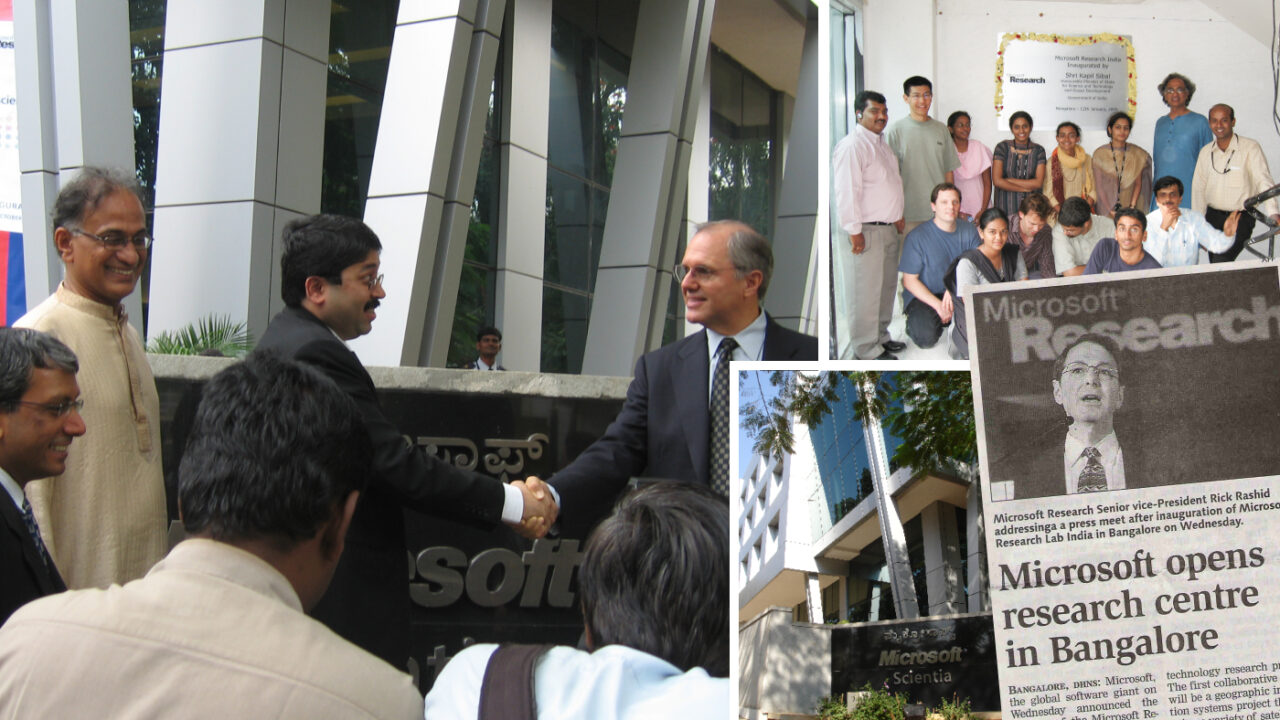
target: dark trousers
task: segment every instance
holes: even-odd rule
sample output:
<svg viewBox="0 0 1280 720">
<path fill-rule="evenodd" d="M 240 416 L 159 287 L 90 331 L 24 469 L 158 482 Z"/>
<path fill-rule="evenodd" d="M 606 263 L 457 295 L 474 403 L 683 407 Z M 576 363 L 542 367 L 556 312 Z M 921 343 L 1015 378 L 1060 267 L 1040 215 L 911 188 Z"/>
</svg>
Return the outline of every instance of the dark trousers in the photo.
<svg viewBox="0 0 1280 720">
<path fill-rule="evenodd" d="M 1209 253 L 1211 263 L 1228 262 L 1234 261 L 1244 248 L 1247 242 L 1252 236 L 1256 221 L 1252 215 L 1243 211 L 1238 222 L 1234 243 L 1228 250 L 1222 253 Z M 1221 231 L 1230 213 L 1210 207 L 1206 207 L 1205 218 L 1212 227 Z"/>
<path fill-rule="evenodd" d="M 925 349 L 933 347 L 938 341 L 945 326 L 937 312 L 924 302 L 911 298 L 905 307 L 907 336 L 919 347 Z"/>
</svg>

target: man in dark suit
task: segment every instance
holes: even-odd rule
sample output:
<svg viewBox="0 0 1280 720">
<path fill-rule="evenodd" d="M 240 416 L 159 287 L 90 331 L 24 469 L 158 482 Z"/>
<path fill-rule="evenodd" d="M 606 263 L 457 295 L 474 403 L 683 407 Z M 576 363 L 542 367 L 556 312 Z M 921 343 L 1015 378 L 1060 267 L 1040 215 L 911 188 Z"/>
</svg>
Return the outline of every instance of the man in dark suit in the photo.
<svg viewBox="0 0 1280 720">
<path fill-rule="evenodd" d="M 75 377 L 79 365 L 76 356 L 63 343 L 44 333 L 27 329 L 0 328 L 0 487 L 0 579 L 0 624 L 18 608 L 33 599 L 67 590 L 43 542 L 22 488 L 30 481 L 60 475 L 65 469 L 68 448 L 74 438 L 83 435 L 86 427 L 78 411 L 82 405 Z"/>
<path fill-rule="evenodd" d="M 477 339 L 476 346 L 478 357 L 463 367 L 469 369 L 488 371 L 503 371 L 507 369 L 498 364 L 496 358 L 502 347 L 502 333 L 494 326 L 484 326 L 479 329 L 476 334 Z"/>
<path fill-rule="evenodd" d="M 737 221 L 718 221 L 701 225 L 691 238 L 681 264 L 675 270 L 685 302 L 687 320 L 702 325 L 705 329 L 640 357 L 622 410 L 603 436 L 547 482 L 556 489 L 565 518 L 599 517 L 606 513 L 631 477 L 641 476 L 679 480 L 707 485 L 723 495 L 728 493 L 728 459 L 727 386 L 718 413 L 710 411 L 716 372 L 723 363 L 722 382 L 727 381 L 728 360 L 817 360 L 818 339 L 781 327 L 759 308 L 772 275 L 773 257 L 768 241 L 750 227 Z M 719 466 L 711 467 L 715 455 Z"/>
<path fill-rule="evenodd" d="M 1114 428 L 1114 416 L 1124 403 L 1124 388 L 1120 381 L 1119 348 L 1113 339 L 1104 335 L 1089 333 L 1081 336 L 1064 348 L 1055 361 L 1052 384 L 1054 400 L 1063 408 L 1070 423 L 1064 437 L 1060 430 L 1046 433 L 1041 441 L 1022 447 L 1030 455 L 1020 469 L 1017 462 L 993 463 L 992 484 L 1012 482 L 1016 499 L 1116 490 L 1146 486 L 1151 478 L 1137 477 L 1136 448 L 1131 448 L 1127 456 L 1121 447 Z M 993 488 L 994 499 L 1003 499 L 1000 488 Z"/>
<path fill-rule="evenodd" d="M 283 231 L 282 297 L 287 307 L 273 319 L 256 347 L 313 365 L 332 379 L 355 400 L 374 446 L 373 474 L 355 512 L 344 552 L 329 590 L 312 614 L 342 636 L 404 670 L 408 659 L 410 602 L 405 572 L 404 508 L 487 524 L 503 521 L 532 537 L 543 533 L 555 519 L 556 509 L 540 480 L 503 484 L 499 479 L 460 469 L 404 442 L 401 432 L 384 416 L 371 377 L 345 342 L 370 332 L 383 291 L 379 271 L 381 244 L 374 232 L 358 219 L 322 214 L 291 222 Z"/>
</svg>

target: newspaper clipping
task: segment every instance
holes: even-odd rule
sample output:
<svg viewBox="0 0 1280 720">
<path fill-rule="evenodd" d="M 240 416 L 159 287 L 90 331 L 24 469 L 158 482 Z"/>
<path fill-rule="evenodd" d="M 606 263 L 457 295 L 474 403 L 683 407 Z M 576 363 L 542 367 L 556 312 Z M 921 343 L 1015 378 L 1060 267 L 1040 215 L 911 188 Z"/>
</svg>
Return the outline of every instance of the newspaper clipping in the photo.
<svg viewBox="0 0 1280 720">
<path fill-rule="evenodd" d="M 974 288 L 969 308 L 990 579 L 1002 707 L 1006 718 L 1198 718 L 1209 720 L 1280 718 L 1280 603 L 1270 596 L 1280 584 L 1280 394 L 1280 273 L 1275 265 L 1235 264 Z"/>
</svg>

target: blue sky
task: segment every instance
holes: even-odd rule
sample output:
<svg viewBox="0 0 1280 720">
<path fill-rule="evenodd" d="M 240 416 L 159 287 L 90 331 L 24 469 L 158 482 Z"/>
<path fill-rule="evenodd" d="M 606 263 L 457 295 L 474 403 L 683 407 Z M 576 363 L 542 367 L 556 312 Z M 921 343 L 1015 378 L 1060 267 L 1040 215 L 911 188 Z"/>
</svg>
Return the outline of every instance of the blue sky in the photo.
<svg viewBox="0 0 1280 720">
<path fill-rule="evenodd" d="M 740 382 L 739 391 L 739 408 L 762 405 L 777 395 L 778 389 L 770 385 L 768 377 L 771 371 L 748 371 L 739 373 Z M 743 473 L 752 457 L 752 441 L 739 423 L 738 432 L 739 450 L 738 454 L 739 468 L 739 474 Z"/>
</svg>

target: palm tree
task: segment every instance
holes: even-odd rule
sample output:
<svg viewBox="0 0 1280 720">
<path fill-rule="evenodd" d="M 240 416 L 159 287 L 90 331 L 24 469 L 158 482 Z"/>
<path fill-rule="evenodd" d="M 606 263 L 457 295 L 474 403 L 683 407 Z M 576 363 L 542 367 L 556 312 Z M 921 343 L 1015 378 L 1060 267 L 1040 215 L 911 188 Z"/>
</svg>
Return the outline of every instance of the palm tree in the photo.
<svg viewBox="0 0 1280 720">
<path fill-rule="evenodd" d="M 189 355 L 209 354 L 240 358 L 252 350 L 254 342 L 244 323 L 233 322 L 229 316 L 209 315 L 174 332 L 162 332 L 152 338 L 147 347 L 148 352 L 158 354 Z"/>
</svg>

